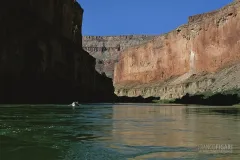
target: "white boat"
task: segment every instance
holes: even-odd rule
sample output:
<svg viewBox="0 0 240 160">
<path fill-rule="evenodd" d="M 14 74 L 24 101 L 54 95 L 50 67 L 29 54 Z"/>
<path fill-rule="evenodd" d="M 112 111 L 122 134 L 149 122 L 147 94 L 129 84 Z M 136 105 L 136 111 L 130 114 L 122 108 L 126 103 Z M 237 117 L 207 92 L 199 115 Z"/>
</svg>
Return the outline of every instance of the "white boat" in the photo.
<svg viewBox="0 0 240 160">
<path fill-rule="evenodd" d="M 69 105 L 72 106 L 72 107 L 74 110 L 76 106 L 80 106 L 81 105 L 77 102 L 71 102 L 73 103 Z"/>
</svg>

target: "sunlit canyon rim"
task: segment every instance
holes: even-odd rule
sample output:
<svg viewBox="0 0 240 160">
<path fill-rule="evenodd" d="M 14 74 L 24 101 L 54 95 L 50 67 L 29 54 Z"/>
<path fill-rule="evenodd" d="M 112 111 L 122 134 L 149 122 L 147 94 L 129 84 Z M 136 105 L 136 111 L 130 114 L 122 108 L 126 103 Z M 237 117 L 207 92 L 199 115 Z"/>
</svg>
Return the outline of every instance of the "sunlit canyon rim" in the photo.
<svg viewBox="0 0 240 160">
<path fill-rule="evenodd" d="M 168 33 L 155 37 L 147 43 L 137 46 L 130 47 L 124 50 L 120 55 L 118 61 L 115 66 L 114 73 L 114 85 L 116 94 L 122 96 L 157 96 L 163 99 L 171 99 L 180 98 L 186 94 L 194 94 L 206 92 L 221 92 L 240 88 L 240 5 L 240 1 L 238 0 L 222 8 L 214 11 L 189 17 L 188 23 L 183 25 Z"/>
<path fill-rule="evenodd" d="M 83 36 L 83 49 L 85 50 L 94 57 L 96 58 L 96 69 L 99 73 L 104 74 L 109 77 L 113 79 L 114 66 L 117 61 L 119 56 L 123 50 L 129 47 L 139 45 L 145 43 L 150 40 L 156 36 L 150 35 L 122 35 L 120 36 Z"/>
</svg>

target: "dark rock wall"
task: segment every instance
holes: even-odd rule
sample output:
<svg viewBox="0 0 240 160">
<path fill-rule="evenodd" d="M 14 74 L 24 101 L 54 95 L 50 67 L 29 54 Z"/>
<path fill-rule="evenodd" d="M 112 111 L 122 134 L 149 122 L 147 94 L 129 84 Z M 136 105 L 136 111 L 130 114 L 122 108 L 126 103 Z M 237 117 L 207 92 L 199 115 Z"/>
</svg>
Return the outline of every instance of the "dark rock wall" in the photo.
<svg viewBox="0 0 240 160">
<path fill-rule="evenodd" d="M 0 97 L 0 103 L 68 103 L 74 100 L 84 101 L 83 102 L 107 101 L 114 97 L 113 92 L 113 88 L 111 80 L 99 74 L 95 70 L 95 59 L 82 49 L 82 37 L 81 32 L 82 24 L 83 10 L 79 4 L 73 0 L 13 0 L 3 2 L 0 7 Z"/>
</svg>

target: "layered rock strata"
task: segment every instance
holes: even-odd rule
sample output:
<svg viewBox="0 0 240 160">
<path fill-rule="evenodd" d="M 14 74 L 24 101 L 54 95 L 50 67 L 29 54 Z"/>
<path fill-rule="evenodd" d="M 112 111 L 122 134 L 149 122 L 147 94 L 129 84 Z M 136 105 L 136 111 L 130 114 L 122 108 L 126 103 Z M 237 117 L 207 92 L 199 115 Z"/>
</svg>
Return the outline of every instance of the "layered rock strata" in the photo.
<svg viewBox="0 0 240 160">
<path fill-rule="evenodd" d="M 119 54 L 125 49 L 129 47 L 139 45 L 145 43 L 153 38 L 155 36 L 147 35 L 127 35 L 125 36 L 83 36 L 83 49 L 90 53 L 91 55 L 97 59 L 96 64 L 96 69 L 100 74 L 105 73 L 108 77 L 112 78 L 113 77 L 114 65 L 118 60 Z"/>
<path fill-rule="evenodd" d="M 180 98 L 187 93 L 194 94 L 209 91 L 220 91 L 237 88 L 240 88 L 240 2 L 236 1 L 218 10 L 211 12 L 197 15 L 189 17 L 188 24 L 179 27 L 175 30 L 163 35 L 156 37 L 146 44 L 129 48 L 123 51 L 119 58 L 119 62 L 115 65 L 114 78 L 115 94 L 123 96 L 137 96 L 141 95 L 145 97 L 152 96 L 159 96 L 163 99 L 169 99 Z"/>
<path fill-rule="evenodd" d="M 79 4 L 74 0 L 14 0 L 3 2 L 0 7 L 0 23 L 1 21 L 0 32 L 0 102 L 3 103 L 68 103 L 74 100 L 86 101 L 86 102 L 98 100 L 99 101 L 105 101 L 114 97 L 111 79 L 105 77 L 99 74 L 95 70 L 95 59 L 82 49 L 82 37 L 81 33 L 83 10 Z"/>
</svg>

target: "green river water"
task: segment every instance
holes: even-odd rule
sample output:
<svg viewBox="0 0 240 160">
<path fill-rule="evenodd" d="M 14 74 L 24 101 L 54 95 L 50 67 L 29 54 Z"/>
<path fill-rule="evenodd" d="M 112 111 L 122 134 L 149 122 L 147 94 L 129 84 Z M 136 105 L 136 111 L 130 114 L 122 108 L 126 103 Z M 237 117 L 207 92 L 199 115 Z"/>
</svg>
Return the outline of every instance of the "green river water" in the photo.
<svg viewBox="0 0 240 160">
<path fill-rule="evenodd" d="M 194 159 L 198 160 L 225 160 L 240 159 L 240 115 L 238 110 L 231 107 L 218 107 L 188 106 L 148 104 L 88 104 L 74 110 L 70 107 L 65 105 L 0 105 L 0 160 L 123 160 L 127 159 L 132 160 L 167 160 L 171 159 L 176 160 Z M 230 146 L 230 148 L 217 147 L 214 151 L 203 146 Z"/>
</svg>

